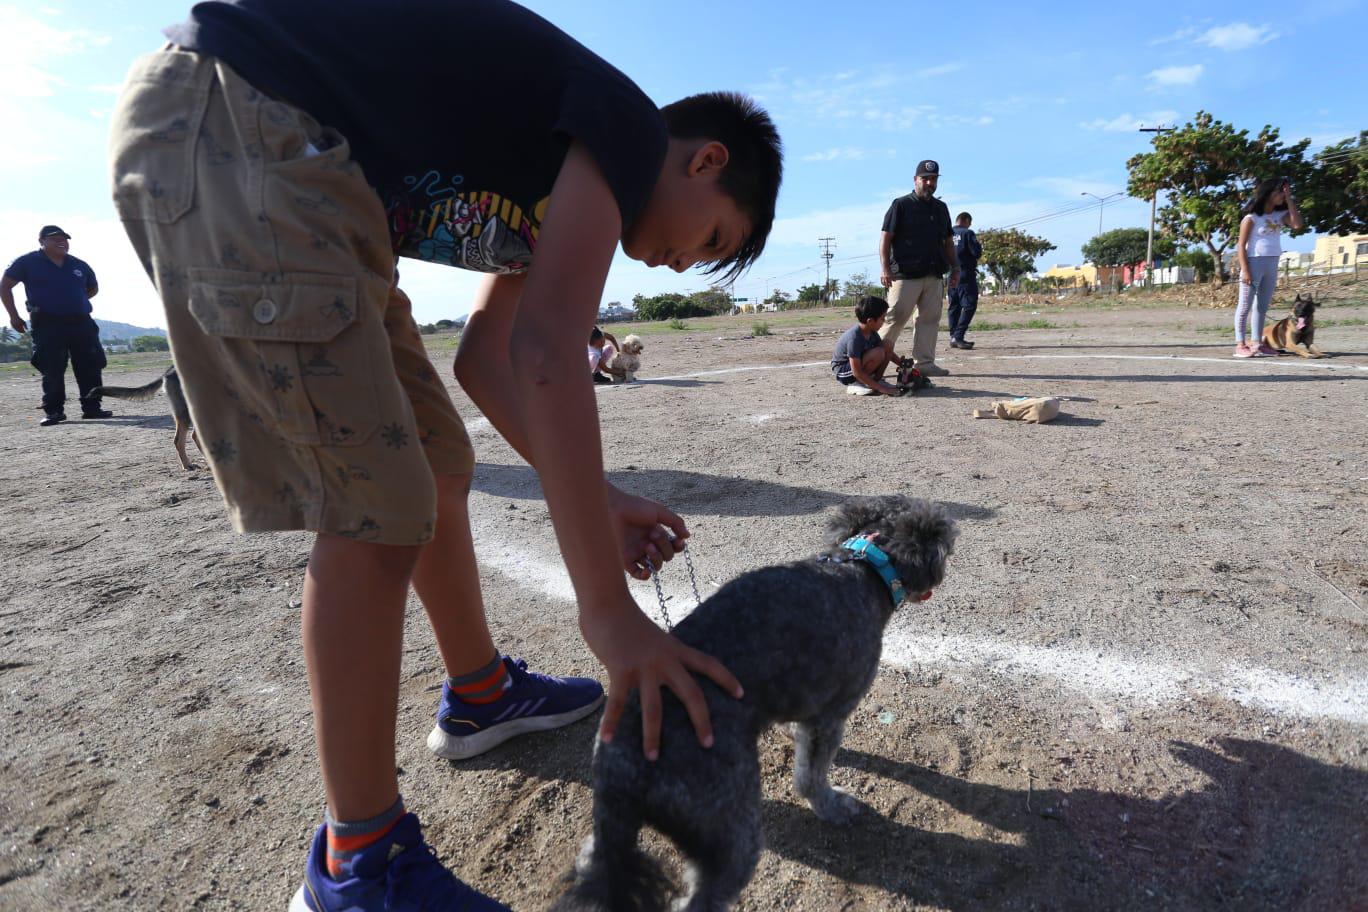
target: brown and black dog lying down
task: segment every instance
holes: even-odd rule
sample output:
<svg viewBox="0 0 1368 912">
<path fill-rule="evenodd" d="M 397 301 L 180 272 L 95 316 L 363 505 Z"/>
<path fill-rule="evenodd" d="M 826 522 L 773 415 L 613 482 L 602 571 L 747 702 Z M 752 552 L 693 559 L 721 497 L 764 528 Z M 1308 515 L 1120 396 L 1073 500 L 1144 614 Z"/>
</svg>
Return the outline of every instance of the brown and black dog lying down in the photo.
<svg viewBox="0 0 1368 912">
<path fill-rule="evenodd" d="M 182 465 L 187 471 L 194 468 L 186 453 L 185 441 L 187 433 L 202 453 L 202 447 L 192 426 L 187 403 L 181 388 L 176 368 L 173 364 L 163 375 L 150 383 L 138 388 L 104 386 L 93 392 L 100 395 L 136 401 L 150 400 L 160 390 L 164 389 L 171 407 L 175 423 L 175 433 L 173 444 Z"/>
<path fill-rule="evenodd" d="M 1265 328 L 1262 341 L 1267 345 L 1284 353 L 1290 351 L 1307 358 L 1317 358 L 1324 357 L 1324 353 L 1314 347 L 1314 311 L 1318 305 L 1311 297 L 1298 294 L 1294 302 L 1292 315 Z"/>
</svg>

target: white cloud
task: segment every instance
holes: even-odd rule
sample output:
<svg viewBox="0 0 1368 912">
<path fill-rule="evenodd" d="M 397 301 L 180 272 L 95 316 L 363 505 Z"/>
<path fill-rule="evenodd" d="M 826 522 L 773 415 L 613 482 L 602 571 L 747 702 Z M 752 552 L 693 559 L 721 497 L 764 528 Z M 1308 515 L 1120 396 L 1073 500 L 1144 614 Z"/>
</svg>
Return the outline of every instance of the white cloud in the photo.
<svg viewBox="0 0 1368 912">
<path fill-rule="evenodd" d="M 78 154 L 80 149 L 101 148 L 104 141 L 103 130 L 91 118 L 67 112 L 64 107 L 48 100 L 68 86 L 59 75 L 68 60 L 107 42 L 108 38 L 84 29 L 62 30 L 20 8 L 0 4 L 0 22 L 6 23 L 4 52 L 0 54 L 0 123 L 4 123 L 4 142 L 0 144 L 0 173 L 10 179 L 36 167 Z"/>
<path fill-rule="evenodd" d="M 918 78 L 927 78 L 950 74 L 963 68 L 963 64 L 958 62 L 953 62 L 917 70 L 913 75 Z"/>
<path fill-rule="evenodd" d="M 1242 22 L 1236 22 L 1228 25 L 1213 27 L 1204 32 L 1196 39 L 1197 43 L 1221 50 L 1230 51 L 1237 51 L 1268 43 L 1278 37 L 1277 33 L 1267 26 L 1255 26 Z"/>
<path fill-rule="evenodd" d="M 1179 41 L 1183 41 L 1190 38 L 1198 32 L 1198 27 L 1194 26 L 1179 29 L 1173 33 L 1166 36 L 1151 40 L 1148 44 L 1155 46 Z"/>
<path fill-rule="evenodd" d="M 1162 68 L 1151 71 L 1148 75 L 1149 79 L 1158 87 L 1178 87 L 1194 85 L 1204 71 L 1204 66 L 1200 64 L 1187 66 L 1175 66 Z"/>
<path fill-rule="evenodd" d="M 1121 114 L 1111 119 L 1100 118 L 1080 123 L 1079 126 L 1084 129 L 1108 132 L 1134 132 L 1145 126 L 1152 127 L 1170 123 L 1178 117 L 1178 112 L 1171 110 L 1161 110 L 1139 115 Z"/>
<path fill-rule="evenodd" d="M 838 160 L 864 160 L 867 154 L 864 150 L 853 147 L 844 147 L 842 148 L 833 148 L 826 151 L 807 154 L 802 157 L 802 161 L 813 162 L 826 162 Z"/>
</svg>

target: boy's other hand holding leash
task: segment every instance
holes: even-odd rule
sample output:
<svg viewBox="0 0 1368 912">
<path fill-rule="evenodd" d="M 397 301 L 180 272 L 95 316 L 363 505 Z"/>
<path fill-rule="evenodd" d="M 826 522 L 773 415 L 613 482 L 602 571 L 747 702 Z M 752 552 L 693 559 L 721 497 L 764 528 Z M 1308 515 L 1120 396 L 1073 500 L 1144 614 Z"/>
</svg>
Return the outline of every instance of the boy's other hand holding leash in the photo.
<svg viewBox="0 0 1368 912">
<path fill-rule="evenodd" d="M 681 543 L 690 533 L 681 517 L 662 505 L 647 498 L 625 493 L 610 483 L 607 487 L 610 512 L 614 521 L 614 530 L 626 572 L 634 578 L 643 581 L 651 578 L 648 562 L 658 568 L 684 548 Z"/>
</svg>

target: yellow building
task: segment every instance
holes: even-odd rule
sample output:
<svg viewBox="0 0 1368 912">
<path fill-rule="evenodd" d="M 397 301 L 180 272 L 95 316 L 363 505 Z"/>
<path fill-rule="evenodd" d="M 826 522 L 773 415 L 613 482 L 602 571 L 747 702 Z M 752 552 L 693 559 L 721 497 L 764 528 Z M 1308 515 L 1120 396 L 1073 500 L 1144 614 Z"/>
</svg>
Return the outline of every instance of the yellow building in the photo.
<svg viewBox="0 0 1368 912">
<path fill-rule="evenodd" d="M 1317 239 L 1314 251 L 1314 265 L 1318 268 L 1337 268 L 1353 267 L 1356 261 L 1368 262 L 1368 234 L 1324 236 Z"/>
<path fill-rule="evenodd" d="M 1055 265 L 1041 275 L 1042 279 L 1053 279 L 1062 286 L 1071 287 L 1096 286 L 1098 279 L 1098 270 L 1094 265 L 1085 263 L 1081 265 L 1071 265 L 1065 264 Z"/>
</svg>

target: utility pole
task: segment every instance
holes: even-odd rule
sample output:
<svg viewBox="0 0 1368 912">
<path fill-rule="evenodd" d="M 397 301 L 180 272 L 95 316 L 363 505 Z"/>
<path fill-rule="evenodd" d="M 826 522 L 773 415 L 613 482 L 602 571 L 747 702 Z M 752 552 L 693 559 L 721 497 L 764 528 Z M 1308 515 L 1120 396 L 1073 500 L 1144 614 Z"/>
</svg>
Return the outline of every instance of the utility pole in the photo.
<svg viewBox="0 0 1368 912">
<path fill-rule="evenodd" d="M 1147 241 L 1146 265 L 1147 269 L 1146 282 L 1147 286 L 1153 287 L 1154 260 L 1153 253 L 1153 238 L 1157 204 L 1157 187 L 1152 195 L 1151 206 L 1151 213 Z M 1160 134 L 1173 131 L 1177 128 L 1167 128 L 1160 126 L 1153 128 L 1139 128 L 1140 132 Z"/>
<path fill-rule="evenodd" d="M 823 299 L 826 304 L 830 305 L 830 262 L 834 256 L 834 237 L 825 237 L 817 239 L 823 246 L 821 257 L 825 260 L 826 278 L 823 288 Z"/>
</svg>

